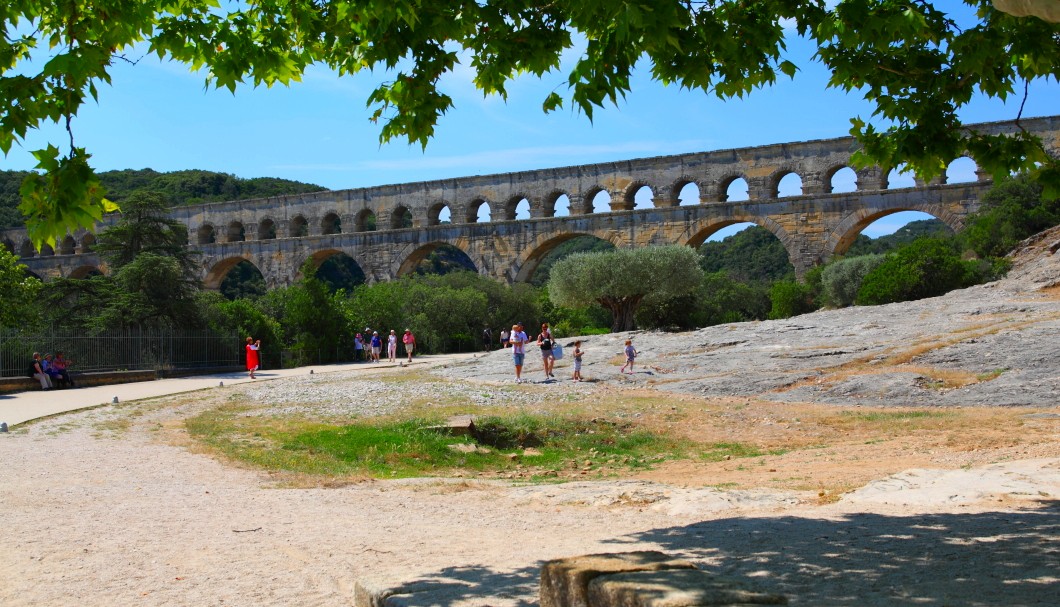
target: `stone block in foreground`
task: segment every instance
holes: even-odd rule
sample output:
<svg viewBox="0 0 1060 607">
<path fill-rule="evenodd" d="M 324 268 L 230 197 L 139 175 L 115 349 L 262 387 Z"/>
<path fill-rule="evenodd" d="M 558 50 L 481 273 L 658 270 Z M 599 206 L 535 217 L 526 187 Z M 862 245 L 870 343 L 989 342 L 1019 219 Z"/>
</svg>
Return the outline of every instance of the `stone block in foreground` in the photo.
<svg viewBox="0 0 1060 607">
<path fill-rule="evenodd" d="M 588 584 L 588 607 L 690 607 L 713 606 L 782 605 L 787 603 L 786 596 L 760 591 L 742 579 L 727 578 L 699 570 L 670 570 L 666 571 L 642 571 L 601 576 L 594 579 Z"/>
<path fill-rule="evenodd" d="M 694 565 L 690 562 L 673 558 L 661 552 L 655 551 L 639 551 L 639 552 L 599 554 L 565 558 L 546 562 L 542 567 L 540 589 L 540 607 L 589 607 L 588 591 L 589 583 L 600 576 L 627 572 L 695 569 Z"/>
</svg>

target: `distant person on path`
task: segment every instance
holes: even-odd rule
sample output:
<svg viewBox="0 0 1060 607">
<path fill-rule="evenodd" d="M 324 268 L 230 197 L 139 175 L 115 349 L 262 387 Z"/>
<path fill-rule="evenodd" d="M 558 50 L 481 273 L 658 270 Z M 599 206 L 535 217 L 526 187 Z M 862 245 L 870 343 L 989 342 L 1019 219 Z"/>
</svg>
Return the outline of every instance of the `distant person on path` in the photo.
<svg viewBox="0 0 1060 607">
<path fill-rule="evenodd" d="M 50 377 L 46 372 L 43 366 L 41 356 L 39 352 L 34 352 L 32 361 L 28 371 L 29 376 L 38 380 L 41 384 L 42 390 L 52 389 L 54 386 Z"/>
<path fill-rule="evenodd" d="M 507 328 L 503 328 L 500 333 L 500 341 L 502 349 L 508 348 L 510 344 L 510 332 Z"/>
<path fill-rule="evenodd" d="M 629 369 L 628 374 L 633 374 L 633 367 L 635 358 L 638 354 L 637 350 L 633 346 L 631 340 L 627 339 L 625 342 L 624 352 L 626 360 L 621 369 L 620 372 L 625 372 L 627 365 Z"/>
<path fill-rule="evenodd" d="M 370 343 L 372 356 L 372 361 L 377 363 L 380 361 L 380 357 L 382 342 L 379 336 L 377 331 L 373 331 Z"/>
<path fill-rule="evenodd" d="M 584 352 L 581 348 L 581 341 L 577 340 L 574 344 L 574 348 L 572 356 L 573 360 L 573 374 L 572 379 L 576 382 L 581 382 L 582 380 L 581 371 L 582 359 Z"/>
<path fill-rule="evenodd" d="M 363 356 L 364 350 L 364 339 L 361 333 L 357 333 L 354 339 L 355 357 L 355 362 L 361 362 Z"/>
<path fill-rule="evenodd" d="M 397 342 L 397 338 L 395 330 L 391 329 L 387 341 L 387 345 L 388 359 L 390 363 L 396 362 Z"/>
<path fill-rule="evenodd" d="M 411 363 L 416 343 L 415 337 L 411 330 L 407 328 L 402 337 L 402 342 L 408 357 L 407 359 L 409 363 Z"/>
<path fill-rule="evenodd" d="M 548 323 L 543 323 L 541 327 L 541 332 L 537 338 L 537 343 L 540 348 L 543 361 L 544 372 L 547 379 L 554 378 L 553 369 L 555 362 L 555 357 L 553 351 L 553 337 L 549 327 Z"/>
<path fill-rule="evenodd" d="M 51 368 L 55 370 L 56 374 L 62 378 L 69 387 L 77 387 L 69 373 L 68 368 L 70 361 L 64 357 L 64 351 L 57 351 L 54 358 L 51 363 Z"/>
<path fill-rule="evenodd" d="M 525 344 L 529 343 L 529 339 L 520 323 L 512 326 L 510 337 L 510 343 L 513 351 L 512 353 L 515 370 L 516 379 L 516 383 L 523 383 L 521 373 L 525 358 Z"/>
<path fill-rule="evenodd" d="M 261 343 L 260 340 L 255 340 L 249 336 L 246 339 L 246 365 L 251 379 L 255 379 L 255 372 L 260 368 L 260 359 L 259 352 Z"/>
<path fill-rule="evenodd" d="M 483 351 L 487 352 L 491 351 L 492 347 L 492 332 L 489 327 L 485 327 L 482 334 Z"/>
</svg>

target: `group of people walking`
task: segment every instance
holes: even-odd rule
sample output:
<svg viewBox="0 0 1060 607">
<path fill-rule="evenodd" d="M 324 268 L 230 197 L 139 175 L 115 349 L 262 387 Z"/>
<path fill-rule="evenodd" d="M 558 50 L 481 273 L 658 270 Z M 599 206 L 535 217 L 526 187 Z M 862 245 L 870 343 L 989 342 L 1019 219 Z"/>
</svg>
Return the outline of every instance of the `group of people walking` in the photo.
<svg viewBox="0 0 1060 607">
<path fill-rule="evenodd" d="M 57 351 L 54 356 L 50 353 L 42 355 L 38 352 L 33 352 L 33 360 L 28 370 L 28 376 L 39 381 L 43 390 L 53 389 L 57 387 L 77 387 L 69 373 L 68 368 L 70 361 L 66 359 L 62 351 Z"/>
<path fill-rule="evenodd" d="M 354 359 L 356 363 L 365 360 L 379 363 L 384 341 L 377 331 L 366 328 L 363 334 L 358 332 L 354 338 Z M 394 363 L 396 359 L 399 340 L 403 344 L 407 362 L 411 363 L 416 345 L 416 338 L 410 329 L 406 329 L 403 335 L 399 337 L 395 330 L 391 330 L 386 338 L 387 356 L 389 362 Z M 256 377 L 255 373 L 260 367 L 260 355 L 261 341 L 249 336 L 246 339 L 246 364 L 251 380 Z"/>
<path fill-rule="evenodd" d="M 384 340 L 377 331 L 366 328 L 364 334 L 358 332 L 354 338 L 355 362 L 366 360 L 378 363 L 381 356 Z M 386 342 L 387 361 L 392 363 L 396 362 L 399 339 L 407 357 L 407 362 L 411 363 L 416 344 L 415 336 L 409 328 L 399 337 L 392 328 L 385 338 Z"/>
</svg>

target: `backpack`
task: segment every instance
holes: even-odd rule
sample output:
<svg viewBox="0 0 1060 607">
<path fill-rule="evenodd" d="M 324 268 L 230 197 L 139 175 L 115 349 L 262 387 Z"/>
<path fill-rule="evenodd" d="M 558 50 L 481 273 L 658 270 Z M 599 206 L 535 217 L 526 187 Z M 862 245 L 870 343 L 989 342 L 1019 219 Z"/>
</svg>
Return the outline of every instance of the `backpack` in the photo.
<svg viewBox="0 0 1060 607">
<path fill-rule="evenodd" d="M 32 378 L 34 378 L 34 376 L 37 372 L 36 367 L 36 361 L 32 362 L 34 363 L 31 363 L 27 370 L 27 377 Z"/>
</svg>

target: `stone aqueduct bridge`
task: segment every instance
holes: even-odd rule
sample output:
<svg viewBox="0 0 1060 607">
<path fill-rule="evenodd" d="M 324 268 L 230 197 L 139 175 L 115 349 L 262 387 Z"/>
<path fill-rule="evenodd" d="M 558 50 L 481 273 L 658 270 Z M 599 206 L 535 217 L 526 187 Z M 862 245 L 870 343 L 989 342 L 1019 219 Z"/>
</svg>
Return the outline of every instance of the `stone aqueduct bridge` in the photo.
<svg viewBox="0 0 1060 607">
<path fill-rule="evenodd" d="M 171 215 L 188 226 L 192 248 L 201 251 L 202 276 L 207 287 L 217 288 L 230 269 L 245 259 L 258 267 L 270 288 L 292 283 L 307 259 L 318 265 L 333 254 L 346 253 L 361 267 L 369 281 L 389 280 L 407 273 L 441 244 L 453 245 L 468 255 L 480 273 L 508 282 L 528 280 L 543 257 L 561 242 L 579 235 L 592 235 L 622 247 L 670 244 L 697 246 L 719 229 L 735 223 L 752 222 L 768 229 L 782 242 L 799 274 L 845 251 L 865 226 L 885 215 L 908 210 L 930 213 L 958 231 L 990 183 L 982 176 L 970 184 L 918 183 L 914 187 L 887 189 L 887 172 L 877 167 L 858 170 L 855 192 L 832 193 L 832 177 L 848 166 L 856 145 L 852 137 L 822 140 L 511 173 L 402 184 L 254 200 L 179 207 Z M 22 230 L 7 230 L 0 237 L 38 277 L 85 276 L 93 270 L 108 271 L 91 251 L 94 235 L 83 231 L 69 236 L 56 248 L 34 256 Z M 1060 116 L 1022 120 L 1021 127 L 1040 136 L 1052 154 L 1060 154 Z M 779 197 L 779 181 L 792 172 L 801 178 L 802 195 Z M 749 200 L 727 201 L 728 188 L 736 179 L 746 180 Z M 679 193 L 690 183 L 699 188 L 699 204 L 679 204 Z M 1012 122 L 972 125 L 985 132 L 1014 132 L 1018 127 Z M 644 187 L 650 188 L 653 207 L 635 210 L 635 194 Z M 610 212 L 593 212 L 593 200 L 601 191 L 610 194 Z M 477 222 L 481 205 L 489 204 L 492 222 Z M 556 217 L 557 201 L 569 200 L 569 215 Z M 517 210 L 529 205 L 529 218 L 516 219 Z M 448 208 L 452 221 L 443 223 L 443 210 Z"/>
</svg>

